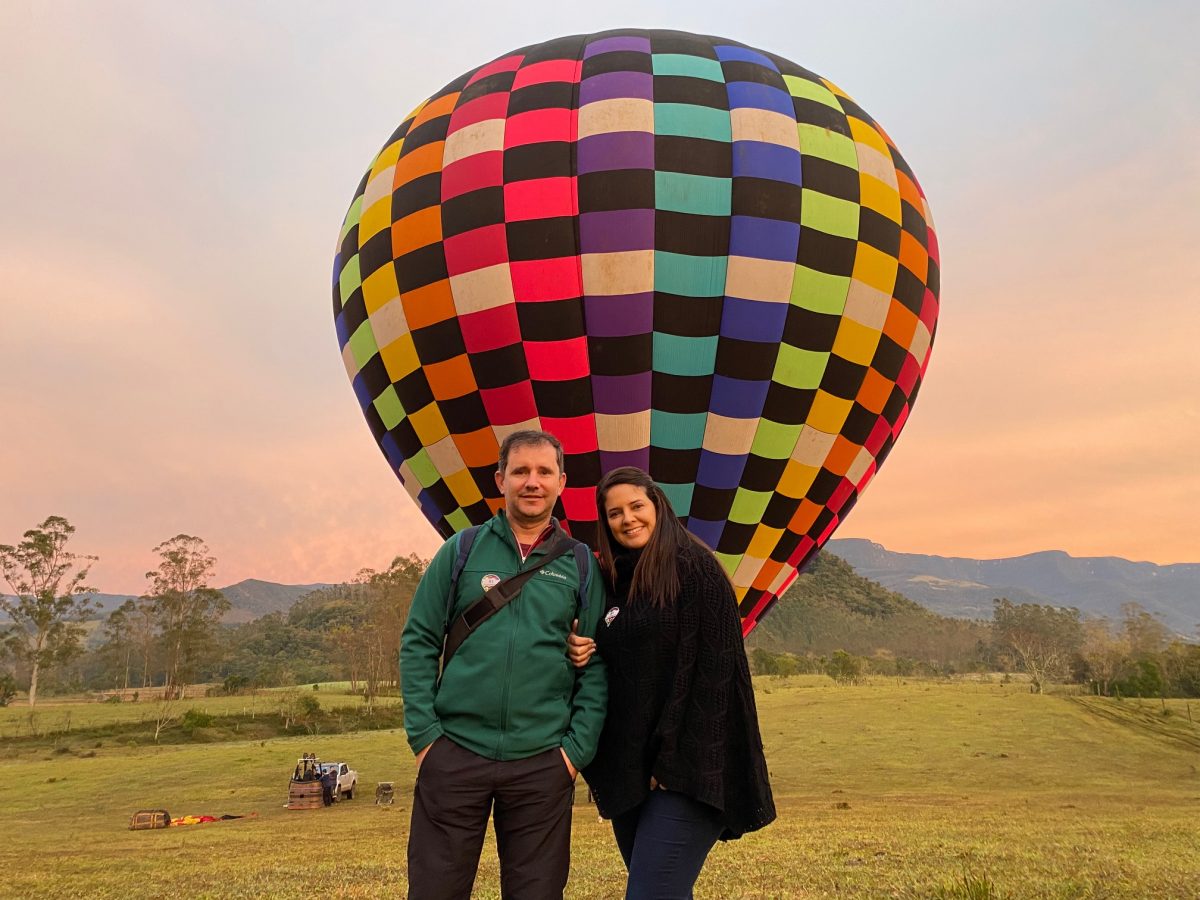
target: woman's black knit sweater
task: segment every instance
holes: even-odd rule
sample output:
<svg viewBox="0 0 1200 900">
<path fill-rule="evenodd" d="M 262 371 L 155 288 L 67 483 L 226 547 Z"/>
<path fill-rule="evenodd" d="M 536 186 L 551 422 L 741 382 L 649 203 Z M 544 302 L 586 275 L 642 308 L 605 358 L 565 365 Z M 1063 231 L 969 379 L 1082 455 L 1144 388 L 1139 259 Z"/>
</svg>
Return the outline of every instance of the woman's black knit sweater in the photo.
<svg viewBox="0 0 1200 900">
<path fill-rule="evenodd" d="M 651 775 L 666 789 L 686 794 L 721 811 L 726 828 L 722 839 L 734 838 L 768 824 L 775 816 L 735 597 L 713 554 L 695 544 L 681 552 L 677 561 L 681 591 L 676 601 L 661 608 L 627 594 L 637 556 L 629 553 L 616 557 L 617 585 L 595 639 L 609 676 L 608 710 L 595 761 L 584 772 L 602 815 L 612 818 L 639 805 L 648 795 Z"/>
</svg>

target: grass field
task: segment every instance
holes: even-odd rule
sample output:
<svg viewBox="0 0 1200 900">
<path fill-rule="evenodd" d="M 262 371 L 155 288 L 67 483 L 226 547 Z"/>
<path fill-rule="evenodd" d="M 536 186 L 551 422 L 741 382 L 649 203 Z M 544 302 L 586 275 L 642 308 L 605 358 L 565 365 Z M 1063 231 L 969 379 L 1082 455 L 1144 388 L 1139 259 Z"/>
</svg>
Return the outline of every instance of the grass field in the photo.
<svg viewBox="0 0 1200 900">
<path fill-rule="evenodd" d="M 1185 705 L 1177 701 L 1164 716 L 1158 703 L 1031 695 L 1021 685 L 882 681 L 859 687 L 834 687 L 824 678 L 756 679 L 760 714 L 780 819 L 765 830 L 714 849 L 696 890 L 697 898 L 1200 898 L 1200 727 L 1189 722 Z M 0 896 L 108 898 L 163 895 L 199 897 L 393 897 L 405 891 L 404 853 L 413 762 L 399 731 L 170 746 L 73 745 L 69 737 L 0 757 L 8 789 L 0 803 Z M 598 821 L 578 789 L 570 898 L 614 898 L 622 895 L 623 870 L 607 825 Z M 323 811 L 285 811 L 286 781 L 296 758 L 306 750 L 352 763 L 360 772 L 363 796 Z M 258 814 L 252 818 L 159 831 L 129 832 L 127 819 L 136 809 L 161 807 L 173 814 Z M 475 890 L 478 898 L 498 898 L 494 845 L 489 837 Z M 374 783 L 395 780 L 398 800 L 392 809 L 371 804 Z M 78 722 L 122 707 L 89 703 L 71 712 Z M 3 711 L 0 726 L 24 711 L 19 707 Z M 215 701 L 197 702 L 217 715 Z"/>
<path fill-rule="evenodd" d="M 19 755 L 45 748 L 89 744 L 97 740 L 128 745 L 155 743 L 153 736 L 156 717 L 164 713 L 163 701 L 124 702 L 120 703 L 52 701 L 41 701 L 33 711 L 23 704 L 0 708 L 0 745 Z M 317 692 L 309 684 L 296 688 L 263 690 L 241 695 L 182 699 L 169 702 L 165 710 L 174 722 L 162 735 L 161 743 L 176 743 L 193 739 L 180 728 L 179 720 L 189 709 L 217 718 L 220 725 L 207 739 L 225 739 L 241 732 L 254 737 L 275 737 L 284 730 L 279 710 L 289 699 L 310 696 L 317 700 L 323 715 L 315 724 L 315 731 L 342 731 L 333 725 L 340 714 L 362 712 L 362 697 L 349 693 L 349 683 L 324 683 Z M 376 699 L 376 708 L 382 711 L 393 709 L 398 717 L 399 697 L 383 696 Z"/>
</svg>

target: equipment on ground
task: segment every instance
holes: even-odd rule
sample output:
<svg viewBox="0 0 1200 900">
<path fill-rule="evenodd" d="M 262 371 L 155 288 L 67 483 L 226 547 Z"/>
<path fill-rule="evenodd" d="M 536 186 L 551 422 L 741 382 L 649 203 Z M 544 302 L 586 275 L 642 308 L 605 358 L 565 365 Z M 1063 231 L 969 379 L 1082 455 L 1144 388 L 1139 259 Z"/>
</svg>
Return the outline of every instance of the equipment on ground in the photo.
<svg viewBox="0 0 1200 900">
<path fill-rule="evenodd" d="M 317 809 L 323 806 L 323 788 L 320 778 L 321 774 L 319 761 L 315 754 L 306 753 L 298 761 L 289 784 L 287 808 L 291 810 L 296 809 Z"/>
<path fill-rule="evenodd" d="M 144 810 L 136 812 L 130 819 L 129 830 L 142 830 L 168 828 L 173 823 L 169 814 L 164 808 L 155 810 Z"/>
</svg>

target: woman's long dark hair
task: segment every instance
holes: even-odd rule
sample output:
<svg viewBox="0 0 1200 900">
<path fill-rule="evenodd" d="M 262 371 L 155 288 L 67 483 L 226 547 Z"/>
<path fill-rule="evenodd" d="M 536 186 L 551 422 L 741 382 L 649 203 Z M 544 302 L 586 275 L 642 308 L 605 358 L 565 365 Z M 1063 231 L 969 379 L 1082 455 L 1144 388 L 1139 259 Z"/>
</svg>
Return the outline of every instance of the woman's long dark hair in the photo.
<svg viewBox="0 0 1200 900">
<path fill-rule="evenodd" d="M 596 489 L 596 501 L 599 520 L 603 526 L 597 529 L 600 566 L 610 585 L 615 585 L 616 575 L 614 544 L 619 554 L 622 549 L 609 529 L 605 499 L 610 487 L 624 484 L 642 489 L 656 510 L 656 525 L 638 560 L 628 594 L 661 607 L 674 601 L 680 590 L 677 561 L 681 552 L 693 545 L 705 546 L 684 528 L 663 491 L 645 471 L 635 467 L 620 467 L 609 472 L 601 480 Z"/>
</svg>

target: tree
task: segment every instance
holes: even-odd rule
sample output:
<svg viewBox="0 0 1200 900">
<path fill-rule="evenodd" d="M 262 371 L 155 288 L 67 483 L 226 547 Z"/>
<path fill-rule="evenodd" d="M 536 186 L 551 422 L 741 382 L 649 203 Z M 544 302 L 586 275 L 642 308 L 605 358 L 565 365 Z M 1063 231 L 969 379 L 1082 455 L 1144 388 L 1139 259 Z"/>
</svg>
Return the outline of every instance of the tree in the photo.
<svg viewBox="0 0 1200 900">
<path fill-rule="evenodd" d="M 762 675 L 768 675 L 775 674 L 777 668 L 775 655 L 765 648 L 761 647 L 756 647 L 750 653 L 749 663 L 753 674 Z"/>
<path fill-rule="evenodd" d="M 163 694 L 159 697 L 155 705 L 153 715 L 154 728 L 153 737 L 155 743 L 157 744 L 164 729 L 178 721 L 181 715 L 180 702 L 178 698 L 168 691 L 164 690 Z"/>
<path fill-rule="evenodd" d="M 783 653 L 776 657 L 773 674 L 777 677 L 782 679 L 797 674 L 799 670 L 799 660 L 794 654 L 788 653 Z"/>
<path fill-rule="evenodd" d="M 17 689 L 15 680 L 11 674 L 4 672 L 0 674 L 0 707 L 7 707 L 15 695 Z"/>
<path fill-rule="evenodd" d="M 1135 659 L 1140 659 L 1156 656 L 1166 647 L 1171 633 L 1164 623 L 1136 602 L 1128 602 L 1121 605 L 1122 621 L 1122 634 L 1128 646 L 1130 655 Z"/>
<path fill-rule="evenodd" d="M 311 733 L 313 720 L 319 715 L 321 710 L 319 700 L 310 693 L 305 694 L 295 690 L 277 693 L 278 708 L 285 730 L 290 730 L 294 724 L 303 724 Z"/>
<path fill-rule="evenodd" d="M 1149 698 L 1165 696 L 1167 684 L 1159 659 L 1148 656 L 1144 656 L 1133 661 L 1129 674 L 1117 685 L 1123 695 Z"/>
<path fill-rule="evenodd" d="M 862 660 L 840 649 L 835 651 L 825 664 L 825 673 L 839 684 L 858 684 L 862 679 Z"/>
<path fill-rule="evenodd" d="M 401 635 L 416 589 L 427 563 L 414 555 L 395 558 L 387 570 L 379 572 L 369 569 L 360 570 L 351 584 L 338 591 L 336 600 L 325 607 L 321 617 L 326 622 L 325 631 L 329 645 L 344 657 L 353 689 L 361 682 L 368 707 L 372 706 L 382 687 L 389 684 L 399 685 L 398 657 Z"/>
<path fill-rule="evenodd" d="M 99 651 L 107 658 L 109 670 L 119 685 L 127 689 L 135 684 L 133 673 L 135 665 L 139 668 L 136 683 L 141 688 L 153 685 L 153 663 L 158 647 L 159 638 L 153 598 L 142 597 L 128 599 L 109 615 L 103 629 L 104 642 Z"/>
<path fill-rule="evenodd" d="M 993 613 L 993 638 L 1000 654 L 1019 666 L 1030 675 L 1035 693 L 1043 693 L 1046 682 L 1066 677 L 1072 657 L 1081 645 L 1083 636 L 1079 610 L 1036 604 L 1014 604 L 1006 599 L 995 599 Z"/>
<path fill-rule="evenodd" d="M 395 557 L 386 571 L 374 574 L 369 580 L 367 614 L 369 640 L 366 671 L 368 705 L 372 702 L 381 684 L 386 683 L 399 686 L 399 651 L 402 633 L 415 591 L 428 563 L 413 554 L 402 557 Z"/>
<path fill-rule="evenodd" d="M 128 689 L 130 682 L 130 674 L 135 647 L 130 635 L 130 615 L 134 601 L 127 601 L 110 614 L 103 627 L 104 643 L 100 649 L 105 661 L 107 671 L 113 675 L 113 686 Z"/>
<path fill-rule="evenodd" d="M 1129 656 L 1129 645 L 1123 636 L 1112 636 L 1108 620 L 1103 618 L 1085 620 L 1082 624 L 1083 637 L 1080 649 L 1080 655 L 1086 665 L 1086 678 L 1095 684 L 1096 692 L 1105 696 L 1109 695 L 1113 684 L 1119 679 L 1127 664 Z"/>
<path fill-rule="evenodd" d="M 77 656 L 82 648 L 83 629 L 79 624 L 93 608 L 92 601 L 83 595 L 90 591 L 85 582 L 91 566 L 99 557 L 77 554 L 65 548 L 75 529 L 64 517 L 50 516 L 36 528 L 26 532 L 18 545 L 0 545 L 0 568 L 15 598 L 0 597 L 0 610 L 11 621 L 3 634 L 3 641 L 12 654 L 30 667 L 29 706 L 36 705 L 38 685 L 42 673 Z"/>
<path fill-rule="evenodd" d="M 1200 697 L 1200 645 L 1174 641 L 1162 655 L 1168 686 L 1174 695 L 1185 697 Z"/>
<path fill-rule="evenodd" d="M 137 649 L 140 662 L 140 687 L 152 687 L 154 670 L 153 666 L 159 645 L 159 639 L 154 598 L 145 596 L 126 601 L 120 609 L 124 610 L 129 634 L 129 639 Z"/>
<path fill-rule="evenodd" d="M 165 684 L 168 694 L 179 696 L 198 661 L 211 646 L 215 628 L 230 605 L 221 592 L 209 586 L 216 562 L 203 540 L 192 535 L 180 534 L 154 548 L 160 559 L 159 567 L 145 574 L 151 586 L 149 593 L 162 642 L 166 672 Z"/>
</svg>

